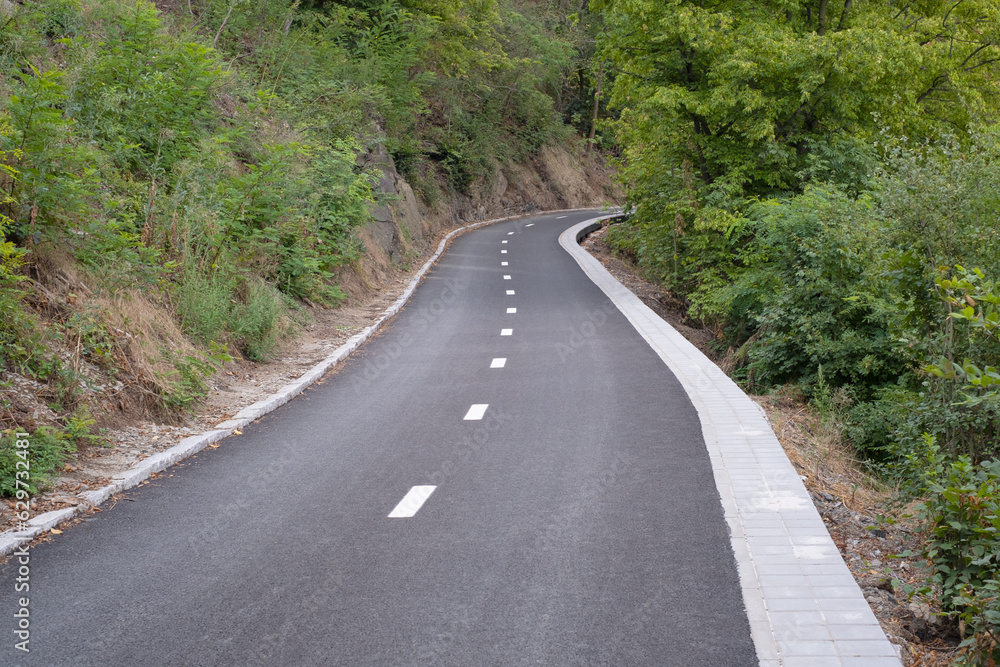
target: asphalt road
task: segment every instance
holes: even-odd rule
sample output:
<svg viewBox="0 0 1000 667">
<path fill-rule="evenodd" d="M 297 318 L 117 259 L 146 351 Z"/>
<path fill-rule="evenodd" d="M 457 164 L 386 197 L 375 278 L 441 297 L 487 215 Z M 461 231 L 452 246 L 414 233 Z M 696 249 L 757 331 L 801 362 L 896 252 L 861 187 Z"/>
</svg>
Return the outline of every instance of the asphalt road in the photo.
<svg viewBox="0 0 1000 667">
<path fill-rule="evenodd" d="M 201 453 L 30 553 L 30 654 L 15 651 L 16 561 L 0 568 L 0 663 L 4 665 L 142 666 L 149 665 L 659 665 L 731 667 L 756 664 L 728 535 L 696 413 L 674 376 L 557 243 L 558 233 L 592 212 L 499 223 L 458 237 L 395 320 L 320 384 L 214 448 Z"/>
</svg>

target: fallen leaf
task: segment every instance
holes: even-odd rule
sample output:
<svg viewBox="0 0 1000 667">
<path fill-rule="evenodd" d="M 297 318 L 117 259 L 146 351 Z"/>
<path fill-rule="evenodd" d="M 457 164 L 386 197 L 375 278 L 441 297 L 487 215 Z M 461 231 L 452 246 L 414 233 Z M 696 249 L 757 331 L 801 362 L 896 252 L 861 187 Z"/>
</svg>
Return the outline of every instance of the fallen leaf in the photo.
<svg viewBox="0 0 1000 667">
<path fill-rule="evenodd" d="M 238 430 L 234 430 L 233 434 L 236 435 L 242 435 L 243 433 L 242 431 Z"/>
<path fill-rule="evenodd" d="M 57 535 L 62 534 L 63 531 L 56 529 L 52 529 L 51 528 L 50 533 L 55 534 Z"/>
</svg>

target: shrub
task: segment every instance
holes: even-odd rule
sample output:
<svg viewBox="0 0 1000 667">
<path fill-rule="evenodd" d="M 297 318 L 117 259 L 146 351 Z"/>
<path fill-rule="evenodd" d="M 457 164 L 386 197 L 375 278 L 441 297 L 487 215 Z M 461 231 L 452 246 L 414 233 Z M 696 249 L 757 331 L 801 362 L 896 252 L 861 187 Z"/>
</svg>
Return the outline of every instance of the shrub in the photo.
<svg viewBox="0 0 1000 667">
<path fill-rule="evenodd" d="M 752 207 L 747 214 L 747 232 L 753 239 L 741 250 L 742 266 L 734 270 L 736 278 L 732 285 L 701 290 L 701 308 L 722 315 L 732 323 L 750 321 L 757 334 L 744 346 L 753 380 L 767 386 L 793 381 L 812 385 L 821 366 L 830 387 L 852 386 L 858 399 L 867 400 L 876 387 L 894 381 L 910 364 L 891 330 L 892 314 L 874 281 L 873 269 L 880 261 L 869 234 L 873 221 L 871 201 L 851 198 L 836 189 L 815 187 L 790 200 L 767 200 Z"/>
<path fill-rule="evenodd" d="M 283 331 L 280 325 L 282 316 L 286 309 L 282 296 L 278 291 L 260 281 L 252 281 L 246 288 L 246 296 L 242 301 L 234 304 L 230 312 L 228 329 L 233 333 L 237 347 L 246 357 L 255 361 L 266 361 L 278 342 Z"/>
<path fill-rule="evenodd" d="M 62 430 L 42 425 L 27 437 L 30 446 L 25 449 L 16 447 L 16 430 L 6 431 L 0 436 L 0 495 L 15 496 L 18 490 L 26 488 L 17 484 L 17 472 L 28 470 L 27 493 L 34 494 L 46 487 L 57 470 L 63 466 L 76 449 L 75 439 L 69 434 Z"/>
<path fill-rule="evenodd" d="M 911 456 L 909 466 L 921 479 L 925 500 L 916 508 L 928 531 L 923 551 L 932 567 L 931 579 L 944 611 L 958 621 L 965 636 L 962 646 L 964 665 L 993 665 L 1000 656 L 1000 586 L 1000 460 L 991 460 L 975 465 L 965 456 L 949 463 L 932 436 L 926 435 L 923 457 Z"/>
</svg>

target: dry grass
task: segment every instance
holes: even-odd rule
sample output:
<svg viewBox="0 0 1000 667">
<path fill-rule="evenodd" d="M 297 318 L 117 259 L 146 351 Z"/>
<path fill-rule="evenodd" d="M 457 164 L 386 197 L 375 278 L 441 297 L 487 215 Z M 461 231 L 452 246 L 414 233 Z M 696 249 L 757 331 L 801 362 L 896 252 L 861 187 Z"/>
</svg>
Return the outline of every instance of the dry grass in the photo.
<svg viewBox="0 0 1000 667">
<path fill-rule="evenodd" d="M 881 481 L 866 473 L 852 446 L 844 441 L 836 424 L 823 418 L 789 388 L 769 395 L 752 397 L 766 412 L 774 431 L 790 460 L 800 474 L 807 477 L 806 484 L 810 490 L 840 497 L 851 510 L 860 511 L 888 502 L 894 492 Z"/>
</svg>

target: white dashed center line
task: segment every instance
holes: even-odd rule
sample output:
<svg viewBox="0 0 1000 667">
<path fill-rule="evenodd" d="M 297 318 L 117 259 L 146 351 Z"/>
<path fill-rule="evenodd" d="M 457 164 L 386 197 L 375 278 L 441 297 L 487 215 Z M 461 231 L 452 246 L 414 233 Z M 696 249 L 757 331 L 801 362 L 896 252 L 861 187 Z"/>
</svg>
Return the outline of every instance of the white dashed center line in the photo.
<svg viewBox="0 0 1000 667">
<path fill-rule="evenodd" d="M 500 335 L 503 336 L 511 336 L 513 330 L 509 328 L 507 329 L 502 329 Z"/>
<path fill-rule="evenodd" d="M 562 216 L 557 216 L 556 220 L 557 219 L 562 219 L 568 216 L 564 215 Z"/>
<path fill-rule="evenodd" d="M 505 275 L 502 277 L 506 280 L 511 280 L 511 275 Z"/>
<path fill-rule="evenodd" d="M 508 262 L 504 261 L 500 263 L 502 264 L 500 265 L 504 266 L 508 266 Z"/>
<path fill-rule="evenodd" d="M 473 404 L 469 409 L 463 419 L 466 420 L 481 420 L 483 417 L 488 407 L 488 404 Z"/>
<path fill-rule="evenodd" d="M 530 227 L 534 225 L 536 223 L 530 223 L 526 225 L 524 226 L 526 227 Z"/>
<path fill-rule="evenodd" d="M 502 255 L 503 254 L 507 254 L 507 250 L 501 250 Z"/>
<path fill-rule="evenodd" d="M 500 243 L 505 244 L 509 241 L 505 240 L 501 240 L 503 241 Z"/>
<path fill-rule="evenodd" d="M 516 313 L 517 310 L 516 307 L 514 308 L 507 308 L 506 311 L 507 314 L 512 314 Z"/>
<path fill-rule="evenodd" d="M 413 517 L 430 496 L 436 488 L 436 486 L 425 485 L 413 486 L 410 490 L 390 513 L 387 518 L 406 518 Z"/>
<path fill-rule="evenodd" d="M 503 368 L 506 362 L 506 358 L 493 358 L 491 362 L 490 368 Z"/>
<path fill-rule="evenodd" d="M 515 291 L 513 290 L 506 290 L 506 295 L 515 295 Z"/>
<path fill-rule="evenodd" d="M 512 235 L 516 232 L 510 231 L 512 232 L 508 232 L 507 235 Z"/>
</svg>

